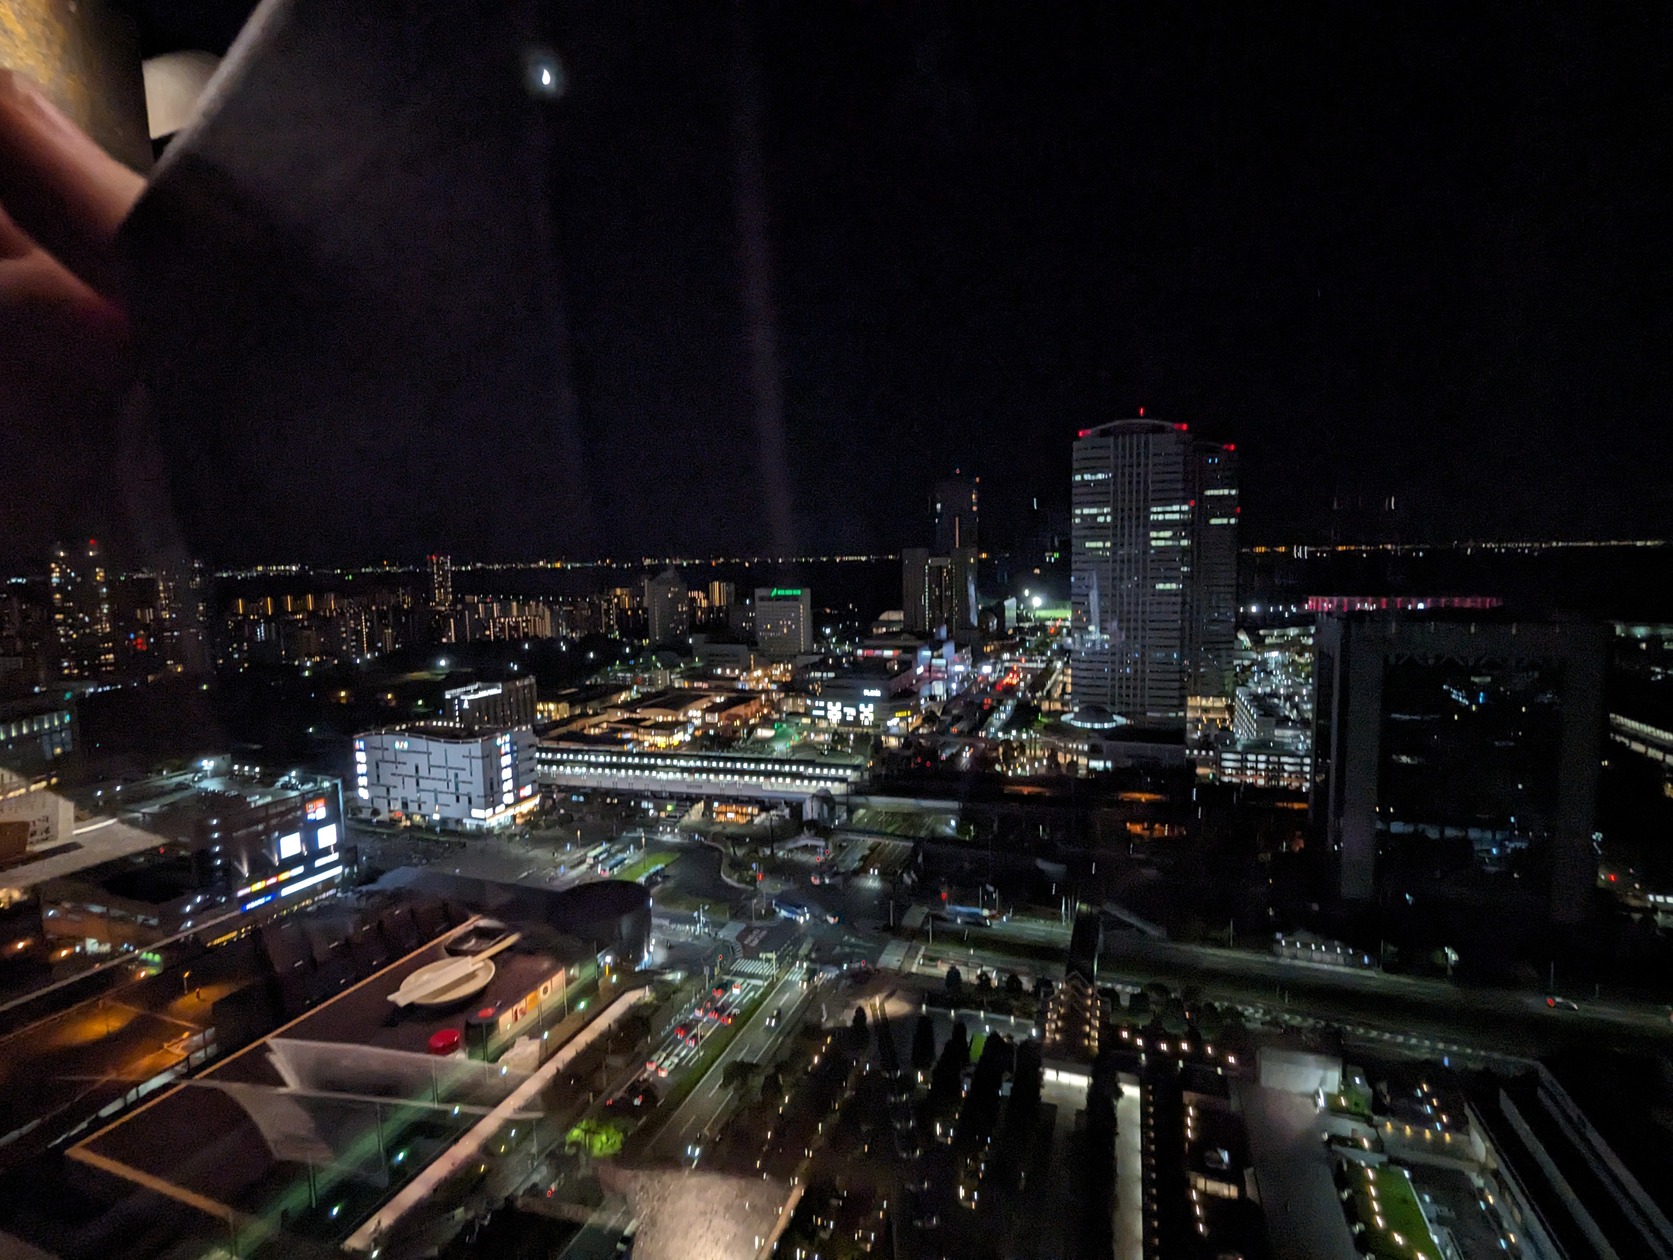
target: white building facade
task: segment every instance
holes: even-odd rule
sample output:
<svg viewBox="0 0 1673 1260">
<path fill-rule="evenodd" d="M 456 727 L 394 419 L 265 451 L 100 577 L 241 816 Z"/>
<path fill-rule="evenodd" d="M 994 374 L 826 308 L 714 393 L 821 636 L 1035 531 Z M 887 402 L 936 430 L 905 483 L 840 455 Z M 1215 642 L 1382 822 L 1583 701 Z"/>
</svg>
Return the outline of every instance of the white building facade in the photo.
<svg viewBox="0 0 1673 1260">
<path fill-rule="evenodd" d="M 538 808 L 539 796 L 536 775 L 536 737 L 527 727 L 471 735 L 450 727 L 410 726 L 369 732 L 354 738 L 354 789 L 360 806 L 385 818 L 453 829 L 482 830 L 510 825 Z"/>
</svg>

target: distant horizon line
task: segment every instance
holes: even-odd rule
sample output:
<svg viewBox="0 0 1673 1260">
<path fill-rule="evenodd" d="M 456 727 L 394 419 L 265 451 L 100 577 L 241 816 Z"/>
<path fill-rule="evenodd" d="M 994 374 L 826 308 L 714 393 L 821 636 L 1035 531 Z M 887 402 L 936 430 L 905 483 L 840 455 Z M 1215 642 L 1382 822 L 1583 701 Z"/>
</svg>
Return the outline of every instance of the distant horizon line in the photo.
<svg viewBox="0 0 1673 1260">
<path fill-rule="evenodd" d="M 1370 553 L 1409 554 L 1432 550 L 1515 552 L 1576 549 L 1657 548 L 1673 546 L 1673 538 L 1551 539 L 1547 540 L 1474 538 L 1415 542 L 1308 542 L 1256 543 L 1238 548 L 1244 555 L 1289 554 L 1304 559 L 1315 553 Z M 743 565 L 784 565 L 826 563 L 874 563 L 900 560 L 901 551 L 788 556 L 754 555 L 599 557 L 585 559 L 547 558 L 524 560 L 451 562 L 451 568 L 457 572 L 613 568 L 647 569 L 657 567 Z M 339 574 L 350 575 L 424 573 L 429 556 L 413 561 L 387 560 L 356 565 L 297 562 L 254 563 L 213 569 L 214 578 L 242 578 L 312 574 Z M 49 577 L 44 573 L 7 576 L 6 585 L 19 585 Z M 150 572 L 155 566 L 143 566 L 133 570 L 113 571 L 113 577 Z"/>
<path fill-rule="evenodd" d="M 598 557 L 586 559 L 549 558 L 517 561 L 450 561 L 453 572 L 545 569 L 640 568 L 695 566 L 833 563 L 872 563 L 901 560 L 902 551 L 881 553 L 785 556 L 757 555 L 658 557 Z M 1467 539 L 1406 543 L 1299 543 L 1253 544 L 1238 548 L 1241 554 L 1329 552 L 1375 552 L 1408 553 L 1413 551 L 1478 549 L 1506 551 L 1582 548 L 1655 548 L 1673 545 L 1673 538 L 1617 538 L 1613 539 L 1519 540 Z M 349 565 L 272 564 L 239 566 L 215 571 L 217 577 L 262 576 L 285 572 L 367 573 L 425 571 L 429 556 L 410 564 L 389 560 L 377 564 Z M 982 551 L 981 559 L 990 559 L 990 552 Z M 998 550 L 993 555 L 1009 554 Z"/>
</svg>

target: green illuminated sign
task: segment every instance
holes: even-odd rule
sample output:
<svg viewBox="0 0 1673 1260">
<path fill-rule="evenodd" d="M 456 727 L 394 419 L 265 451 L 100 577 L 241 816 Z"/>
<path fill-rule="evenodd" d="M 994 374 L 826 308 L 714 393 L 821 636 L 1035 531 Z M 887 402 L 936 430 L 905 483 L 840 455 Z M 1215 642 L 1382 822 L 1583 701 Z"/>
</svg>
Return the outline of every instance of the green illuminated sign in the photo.
<svg viewBox="0 0 1673 1260">
<path fill-rule="evenodd" d="M 772 588 L 769 592 L 770 598 L 799 598 L 803 593 L 802 588 Z"/>
</svg>

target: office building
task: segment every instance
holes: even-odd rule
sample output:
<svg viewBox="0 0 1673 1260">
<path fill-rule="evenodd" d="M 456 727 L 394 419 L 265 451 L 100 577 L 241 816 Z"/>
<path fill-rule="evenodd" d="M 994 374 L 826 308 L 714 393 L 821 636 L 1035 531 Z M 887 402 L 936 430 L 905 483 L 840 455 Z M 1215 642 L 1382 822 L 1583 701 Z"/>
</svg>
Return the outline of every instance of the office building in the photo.
<svg viewBox="0 0 1673 1260">
<path fill-rule="evenodd" d="M 91 679 L 114 673 L 116 662 L 109 584 L 97 540 L 89 540 L 85 547 L 54 546 L 50 564 L 50 586 L 53 620 L 58 652 L 58 674 L 65 679 Z"/>
<path fill-rule="evenodd" d="M 201 673 L 207 668 L 208 656 L 204 633 L 205 615 L 202 566 L 194 563 L 118 575 L 109 584 L 117 667 L 124 672 L 151 673 L 162 671 Z"/>
<path fill-rule="evenodd" d="M 178 1067 L 186 1049 L 159 1053 L 170 1069 L 132 1110 L 100 1128 L 136 1086 L 124 1076 L 49 1119 L 45 1137 L 62 1143 L 71 1168 L 81 1166 L 104 1198 L 88 1214 L 118 1214 L 135 1239 L 163 1238 L 174 1254 L 255 1253 L 249 1242 L 229 1247 L 227 1221 L 237 1221 L 243 1239 L 262 1221 L 263 1249 L 275 1255 L 394 1256 L 410 1237 L 427 1240 L 418 1250 L 456 1250 L 451 1240 L 472 1218 L 451 1194 L 464 1176 L 478 1202 L 497 1205 L 518 1195 L 531 1170 L 522 1153 L 533 1134 L 564 1134 L 575 1094 L 561 1083 L 635 1011 L 648 1011 L 652 990 L 631 980 L 649 950 L 651 895 L 637 883 L 608 879 L 558 891 L 407 868 L 387 874 L 366 897 L 304 924 L 275 924 L 260 935 L 266 1005 L 226 1003 L 215 1012 L 219 1045 Z M 436 995 L 436 972 L 452 975 L 457 1001 Z M 461 984 L 457 960 L 491 950 Z M 137 1201 L 169 1203 L 169 1213 L 134 1216 Z M 150 994 L 142 989 L 114 999 L 137 1006 Z M 105 1243 L 112 1260 L 137 1250 Z M 713 1254 L 740 1254 L 730 1236 Z M 212 983 L 233 970 L 222 961 Z"/>
<path fill-rule="evenodd" d="M 523 677 L 502 682 L 478 683 L 444 692 L 443 707 L 445 720 L 469 732 L 533 726 L 536 716 L 536 685 L 533 677 Z"/>
<path fill-rule="evenodd" d="M 1032 496 L 1028 522 L 1028 536 L 1023 552 L 1024 563 L 1037 575 L 1060 566 L 1071 545 L 1071 515 L 1067 510 L 1042 507 L 1039 496 Z"/>
<path fill-rule="evenodd" d="M 452 724 L 404 725 L 365 733 L 354 738 L 354 776 L 356 796 L 361 807 L 382 818 L 461 830 L 482 830 L 508 825 L 532 812 L 539 805 L 535 759 L 536 738 L 528 727 L 471 734 Z"/>
<path fill-rule="evenodd" d="M 74 832 L 74 806 L 69 798 L 53 790 L 39 779 L 26 779 L 0 767 L 0 823 L 19 824 L 22 843 L 12 856 L 20 856 L 25 852 L 46 849 L 70 841 Z"/>
<path fill-rule="evenodd" d="M 649 642 L 655 644 L 666 643 L 684 637 L 689 631 L 689 600 L 685 581 L 676 569 L 668 568 L 659 574 L 644 580 L 644 598 Z"/>
<path fill-rule="evenodd" d="M 24 584 L 0 591 L 0 687 L 23 689 L 43 685 L 58 673 L 58 655 L 53 620 L 49 585 L 44 582 Z"/>
<path fill-rule="evenodd" d="M 926 548 L 905 548 L 902 553 L 902 602 L 906 630 L 916 634 L 933 634 L 945 630 L 950 637 L 967 638 L 975 626 L 978 605 L 975 588 L 978 553 L 972 548 L 960 547 L 947 554 L 933 554 Z"/>
<path fill-rule="evenodd" d="M 1239 486 L 1235 445 L 1197 441 L 1193 454 L 1192 537 L 1193 565 L 1187 592 L 1190 598 L 1187 619 L 1188 695 L 1224 697 L 1232 693 L 1237 627 Z"/>
<path fill-rule="evenodd" d="M 714 675 L 733 678 L 743 678 L 764 667 L 766 663 L 763 655 L 746 642 L 727 636 L 700 634 L 693 637 L 694 659 L 701 670 Z"/>
<path fill-rule="evenodd" d="M 24 775 L 42 775 L 55 780 L 61 765 L 76 749 L 76 715 L 73 703 L 60 691 L 49 696 L 36 694 L 0 701 L 0 767 Z"/>
<path fill-rule="evenodd" d="M 978 549 L 978 484 L 956 479 L 937 481 L 934 490 L 935 547 L 937 554 L 948 555 L 961 548 Z"/>
<path fill-rule="evenodd" d="M 1208 701 L 1193 695 L 1187 709 L 1198 709 L 1211 703 L 1225 708 L 1225 721 L 1210 742 L 1213 749 L 1199 768 L 1224 782 L 1304 792 L 1312 786 L 1312 742 L 1314 718 L 1313 627 L 1309 625 L 1238 632 L 1234 654 L 1235 693 L 1231 701 Z"/>
<path fill-rule="evenodd" d="M 118 806 L 113 817 L 83 830 L 76 842 L 6 872 L 0 898 L 31 888 L 41 902 L 44 937 L 66 953 L 94 956 L 147 945 L 195 926 L 205 926 L 256 910 L 290 908 L 336 890 L 345 872 L 340 785 L 336 779 L 289 773 L 275 777 L 251 767 L 235 767 L 225 758 L 208 758 L 187 782 L 177 773 L 125 784 L 131 803 Z"/>
<path fill-rule="evenodd" d="M 726 610 L 736 602 L 736 583 L 716 579 L 709 582 L 707 590 L 709 609 L 710 614 L 714 616 L 724 616 Z"/>
<path fill-rule="evenodd" d="M 879 658 L 861 660 L 821 681 L 818 692 L 807 705 L 814 717 L 832 726 L 879 730 L 886 728 L 900 729 L 910 725 L 917 710 L 917 694 L 913 686 L 917 673 L 900 662 Z"/>
<path fill-rule="evenodd" d="M 447 612 L 435 614 L 445 630 L 443 641 L 459 643 L 483 641 L 517 641 L 554 638 L 552 608 L 542 601 L 481 599 L 466 597 Z"/>
<path fill-rule="evenodd" d="M 931 565 L 931 551 L 927 548 L 905 548 L 902 552 L 902 608 L 905 628 L 914 633 L 924 633 L 931 627 L 931 618 L 945 605 L 945 592 L 948 576 L 945 564 Z M 940 624 L 938 616 L 934 624 Z"/>
<path fill-rule="evenodd" d="M 452 606 L 453 596 L 451 565 L 451 556 L 444 554 L 433 554 L 428 558 L 429 572 L 429 602 L 432 609 L 445 610 Z"/>
<path fill-rule="evenodd" d="M 1535 897 L 1555 923 L 1583 920 L 1597 871 L 1592 842 L 1604 725 L 1603 689 L 1608 629 L 1590 623 L 1467 620 L 1460 614 L 1429 618 L 1354 614 L 1321 618 L 1316 631 L 1314 751 L 1317 761 L 1313 808 L 1340 863 L 1340 892 L 1345 899 L 1493 896 L 1508 905 L 1515 896 Z"/>
<path fill-rule="evenodd" d="M 756 588 L 754 596 L 756 640 L 761 649 L 766 655 L 787 658 L 812 652 L 814 638 L 810 591 L 803 587 Z"/>
<path fill-rule="evenodd" d="M 1193 439 L 1186 426 L 1139 418 L 1115 422 L 1082 432 L 1073 454 L 1071 607 L 1074 645 L 1069 688 L 1076 704 L 1096 704 L 1132 721 L 1183 726 L 1188 695 L 1229 695 L 1235 637 L 1237 488 L 1235 447 Z"/>
</svg>

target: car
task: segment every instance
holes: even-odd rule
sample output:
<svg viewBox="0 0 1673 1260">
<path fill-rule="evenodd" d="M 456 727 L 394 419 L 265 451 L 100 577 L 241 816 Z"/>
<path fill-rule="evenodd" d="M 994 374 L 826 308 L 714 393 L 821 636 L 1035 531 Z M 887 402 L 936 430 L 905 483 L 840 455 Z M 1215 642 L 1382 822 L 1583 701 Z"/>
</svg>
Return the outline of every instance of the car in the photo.
<svg viewBox="0 0 1673 1260">
<path fill-rule="evenodd" d="M 659 1094 L 646 1077 L 642 1076 L 637 1078 L 618 1094 L 610 1098 L 605 1105 L 607 1109 L 616 1110 L 628 1108 L 635 1109 L 654 1108 L 660 1100 Z"/>
<path fill-rule="evenodd" d="M 828 924 L 835 925 L 839 923 L 839 916 L 834 912 L 826 912 L 824 916 L 825 920 Z"/>
<path fill-rule="evenodd" d="M 1573 1011 L 1580 1011 L 1578 1003 L 1571 999 L 1561 997 L 1551 996 L 1546 999 L 1547 1008 Z"/>
<path fill-rule="evenodd" d="M 776 1028 L 782 1020 L 782 1007 L 774 1009 L 767 1019 L 767 1028 Z"/>
</svg>

